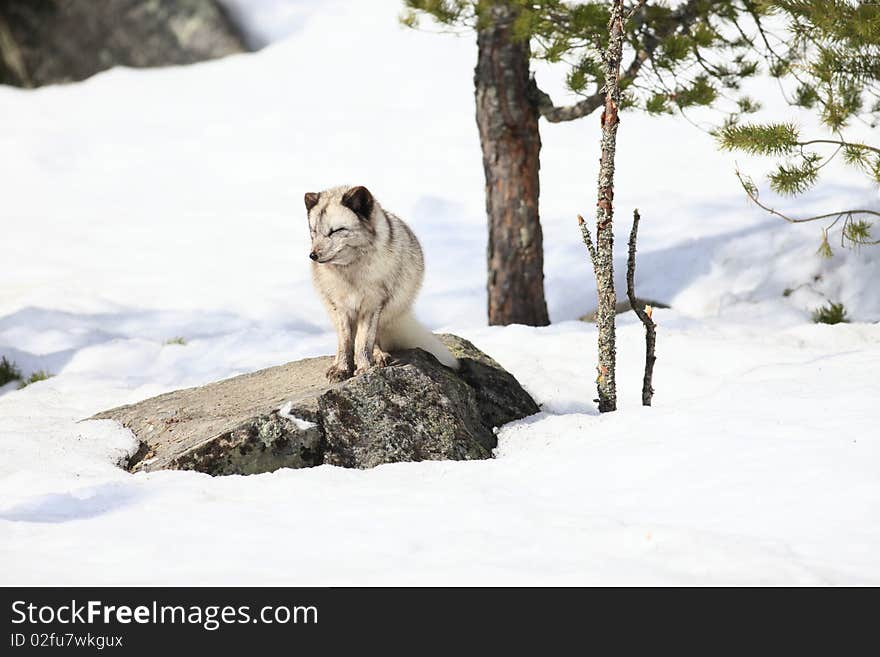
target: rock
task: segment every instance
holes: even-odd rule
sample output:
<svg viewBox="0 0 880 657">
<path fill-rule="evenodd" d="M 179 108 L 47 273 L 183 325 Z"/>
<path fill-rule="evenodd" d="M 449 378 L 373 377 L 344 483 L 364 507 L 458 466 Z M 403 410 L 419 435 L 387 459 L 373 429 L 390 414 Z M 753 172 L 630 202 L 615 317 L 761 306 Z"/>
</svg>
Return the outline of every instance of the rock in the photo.
<svg viewBox="0 0 880 657">
<path fill-rule="evenodd" d="M 131 430 L 142 445 L 128 463 L 129 470 L 188 469 L 215 475 L 263 473 L 284 467 L 297 468 L 328 464 L 356 468 L 370 468 L 382 463 L 429 460 L 465 460 L 490 458 L 497 441 L 493 428 L 540 411 L 538 407 L 513 376 L 469 342 L 452 334 L 439 336 L 463 364 L 457 373 L 441 365 L 433 356 L 419 349 L 395 353 L 396 363 L 337 384 L 329 384 L 323 374 L 332 362 L 330 357 L 306 359 L 190 389 L 175 391 L 131 405 L 106 411 L 89 419 L 114 419 Z"/>
<path fill-rule="evenodd" d="M 628 298 L 618 301 L 615 307 L 615 314 L 621 314 L 633 310 Z M 647 305 L 657 308 L 669 308 L 669 305 L 661 302 L 638 298 L 636 299 L 642 309 Z M 595 309 L 580 317 L 580 321 L 596 323 L 597 309 Z"/>
<path fill-rule="evenodd" d="M 97 415 L 94 419 L 114 419 L 130 429 L 141 443 L 141 447 L 128 464 L 131 470 L 191 469 L 212 474 L 251 474 L 270 471 L 279 467 L 305 467 L 322 463 L 321 435 L 316 426 L 308 428 L 307 423 L 317 422 L 317 398 L 330 387 L 323 377 L 331 359 L 326 357 L 302 360 L 194 388 L 171 392 L 131 405 L 120 407 Z M 285 415 L 280 412 L 283 405 L 293 400 Z"/>
<path fill-rule="evenodd" d="M 117 0 L 98 2 L 86 0 L 5 0 L 0 3 L 0 83 L 29 87 L 80 80 L 114 66 L 146 67 L 187 64 L 246 51 L 244 39 L 215 0 Z"/>
</svg>

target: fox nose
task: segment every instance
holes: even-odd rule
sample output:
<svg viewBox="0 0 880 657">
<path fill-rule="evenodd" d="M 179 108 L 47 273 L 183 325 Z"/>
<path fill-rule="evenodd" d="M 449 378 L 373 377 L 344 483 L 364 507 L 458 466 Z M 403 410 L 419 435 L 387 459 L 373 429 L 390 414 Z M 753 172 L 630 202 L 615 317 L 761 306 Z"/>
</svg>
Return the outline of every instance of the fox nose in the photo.
<svg viewBox="0 0 880 657">
<path fill-rule="evenodd" d="M 314 261 L 317 261 L 318 259 L 318 254 L 314 251 L 313 251 L 309 254 L 309 258 Z"/>
</svg>

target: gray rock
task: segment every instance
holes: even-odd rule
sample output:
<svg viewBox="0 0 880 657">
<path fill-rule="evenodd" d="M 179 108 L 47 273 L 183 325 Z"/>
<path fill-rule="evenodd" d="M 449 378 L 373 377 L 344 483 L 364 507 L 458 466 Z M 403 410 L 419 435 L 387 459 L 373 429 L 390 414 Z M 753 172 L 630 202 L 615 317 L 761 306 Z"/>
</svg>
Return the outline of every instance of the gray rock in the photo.
<svg viewBox="0 0 880 657">
<path fill-rule="evenodd" d="M 512 375 L 465 339 L 443 334 L 440 338 L 463 363 L 458 374 L 440 364 L 433 356 L 419 349 L 394 354 L 396 363 L 331 386 L 323 374 L 330 364 L 331 357 L 302 360 L 191 389 L 177 391 L 98 414 L 90 419 L 114 419 L 131 430 L 142 444 L 127 466 L 132 470 L 189 469 L 216 475 L 267 473 L 282 467 L 297 468 L 328 464 L 362 469 L 399 461 L 486 459 L 497 444 L 494 428 L 539 411 L 538 407 Z"/>
<path fill-rule="evenodd" d="M 93 419 L 114 419 L 131 430 L 141 443 L 141 447 L 128 463 L 131 470 L 192 469 L 213 474 L 249 474 L 270 471 L 279 467 L 304 467 L 322 463 L 321 435 L 317 427 L 306 427 L 307 423 L 317 424 L 318 397 L 330 387 L 323 376 L 332 359 L 327 357 L 302 360 L 194 388 L 176 391 L 98 414 Z M 292 402 L 287 418 L 278 410 L 288 402 Z"/>
<path fill-rule="evenodd" d="M 0 4 L 0 83 L 29 87 L 80 80 L 114 66 L 146 67 L 187 64 L 246 51 L 242 36 L 215 0 L 3 0 Z"/>
</svg>

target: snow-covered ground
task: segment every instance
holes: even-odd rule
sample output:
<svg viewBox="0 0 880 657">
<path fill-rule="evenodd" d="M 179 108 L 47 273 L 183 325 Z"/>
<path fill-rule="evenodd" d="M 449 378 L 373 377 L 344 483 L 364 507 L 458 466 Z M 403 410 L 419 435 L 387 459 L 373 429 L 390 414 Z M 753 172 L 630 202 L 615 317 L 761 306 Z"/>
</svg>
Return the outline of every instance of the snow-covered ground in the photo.
<svg viewBox="0 0 880 657">
<path fill-rule="evenodd" d="M 28 373 L 44 368 L 57 376 L 18 391 L 13 383 L 0 390 L 0 584 L 846 584 L 880 584 L 880 249 L 841 250 L 829 261 L 816 256 L 820 227 L 783 225 L 747 204 L 733 175 L 734 156 L 718 152 L 712 140 L 681 119 L 625 115 L 621 125 L 617 193 L 621 257 L 632 207 L 642 210 L 637 288 L 674 308 L 656 312 L 660 325 L 654 408 L 639 407 L 644 334 L 633 316 L 621 316 L 619 336 L 621 411 L 599 417 L 594 404 L 595 327 L 574 320 L 595 305 L 594 286 L 574 217 L 593 208 L 598 129 L 594 119 L 543 127 L 542 194 L 551 328 L 485 328 L 483 178 L 472 99 L 473 37 L 414 32 L 399 27 L 397 1 L 272 2 L 254 5 L 252 38 L 278 41 L 256 53 L 185 68 L 139 71 L 114 69 L 80 84 L 26 91 L 0 87 L 0 218 L 4 258 L 0 283 L 0 351 Z M 341 182 L 367 184 L 387 207 L 410 221 L 425 245 L 428 273 L 417 311 L 428 324 L 472 339 L 514 373 L 543 406 L 543 413 L 502 428 L 495 460 L 387 465 L 365 472 L 329 467 L 223 479 L 184 471 L 129 475 L 114 464 L 135 447 L 131 435 L 108 422 L 78 422 L 101 409 L 293 359 L 331 352 L 335 341 L 308 277 L 308 235 L 301 195 Z M 856 175 L 830 166 L 819 193 L 785 206 L 804 209 L 878 201 Z M 809 312 L 828 298 L 845 303 L 854 324 L 812 325 Z M 562 101 L 558 74 L 539 66 L 539 80 Z M 759 174 L 762 164 L 738 156 L 742 168 Z"/>
</svg>

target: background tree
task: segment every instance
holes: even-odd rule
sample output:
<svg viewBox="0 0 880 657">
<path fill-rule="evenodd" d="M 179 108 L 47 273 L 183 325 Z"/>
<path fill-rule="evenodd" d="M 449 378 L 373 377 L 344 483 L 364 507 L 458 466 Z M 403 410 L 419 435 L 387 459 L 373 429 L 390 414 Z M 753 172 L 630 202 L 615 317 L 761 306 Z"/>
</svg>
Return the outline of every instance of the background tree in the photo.
<svg viewBox="0 0 880 657">
<path fill-rule="evenodd" d="M 824 166 L 837 157 L 864 173 L 876 185 L 880 185 L 880 147 L 845 137 L 845 131 L 858 121 L 874 127 L 880 114 L 880 3 L 837 0 L 779 0 L 763 3 L 761 9 L 783 27 L 778 35 L 760 23 L 757 37 L 751 45 L 765 59 L 770 74 L 779 79 L 791 105 L 816 110 L 826 134 L 804 137 L 798 125 L 790 122 L 740 124 L 735 118 L 719 134 L 720 145 L 727 149 L 783 158 L 768 176 L 770 188 L 781 195 L 800 195 L 815 185 Z M 750 199 L 765 210 L 792 223 L 824 221 L 821 254 L 832 255 L 827 233 L 833 226 L 841 225 L 841 242 L 855 245 L 880 243 L 871 230 L 880 215 L 877 210 L 852 208 L 833 209 L 813 216 L 794 216 L 766 205 L 760 198 L 757 185 L 746 175 L 736 172 Z"/>
<path fill-rule="evenodd" d="M 415 27 L 422 12 L 447 25 L 476 30 L 478 50 L 475 78 L 476 116 L 483 154 L 489 234 L 488 255 L 488 323 L 546 325 L 549 321 L 543 286 L 543 241 L 539 217 L 540 117 L 552 123 L 577 119 L 589 115 L 605 103 L 603 57 L 608 47 L 610 8 L 608 1 L 570 2 L 566 0 L 403 0 L 407 9 L 401 21 Z M 748 32 L 766 9 L 747 0 L 686 0 L 674 7 L 658 2 L 624 2 L 625 13 L 638 9 L 624 26 L 620 73 L 621 108 L 638 107 L 654 114 L 714 103 L 723 98 L 732 101 L 736 113 L 751 111 L 756 105 L 746 97 L 731 98 L 743 78 L 756 73 L 757 63 L 748 57 L 754 38 Z M 539 88 L 529 70 L 532 58 L 567 64 L 567 87 L 581 98 L 571 105 L 559 106 Z"/>
</svg>

